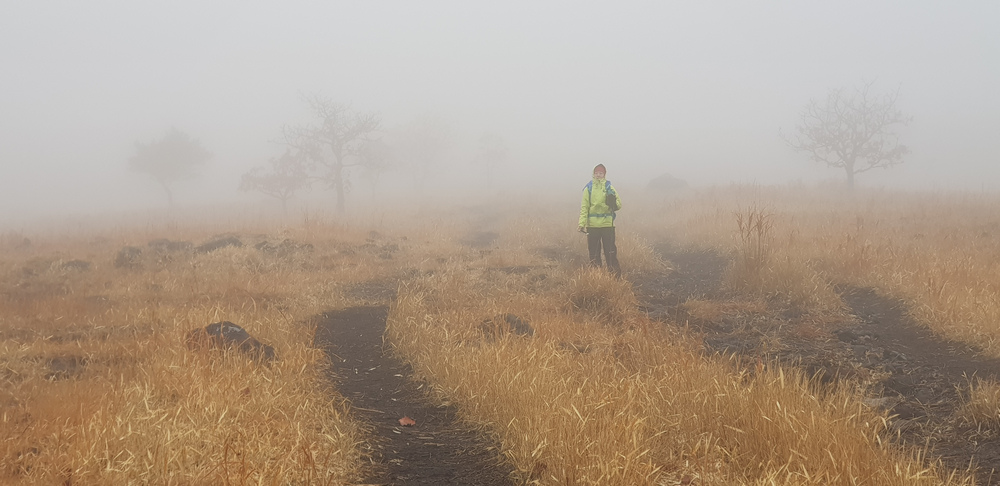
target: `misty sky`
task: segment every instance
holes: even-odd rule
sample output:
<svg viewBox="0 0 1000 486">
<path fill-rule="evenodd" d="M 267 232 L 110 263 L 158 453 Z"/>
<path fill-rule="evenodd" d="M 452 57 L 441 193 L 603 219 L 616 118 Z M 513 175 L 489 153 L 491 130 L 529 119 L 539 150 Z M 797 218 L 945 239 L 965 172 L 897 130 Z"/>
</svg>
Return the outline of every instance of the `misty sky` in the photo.
<svg viewBox="0 0 1000 486">
<path fill-rule="evenodd" d="M 576 194 L 597 162 L 605 163 L 616 186 L 638 186 L 664 171 L 698 184 L 740 182 L 779 183 L 843 178 L 843 172 L 823 167 L 788 149 L 778 137 L 779 129 L 793 131 L 798 111 L 811 98 L 823 98 L 829 89 L 875 80 L 878 91 L 900 90 L 899 107 L 915 120 L 900 133 L 913 152 L 901 167 L 859 175 L 859 184 L 902 188 L 1000 190 L 1000 2 L 878 1 L 798 2 L 280 2 L 0 2 L 0 219 L 31 210 L 43 214 L 164 206 L 164 194 L 147 176 L 127 170 L 136 141 L 152 141 L 174 126 L 201 140 L 215 155 L 198 180 L 177 184 L 177 201 L 256 200 L 236 191 L 240 174 L 282 152 L 275 141 L 283 125 L 309 121 L 299 94 L 316 92 L 351 104 L 357 110 L 379 112 L 389 128 L 429 114 L 453 126 L 454 145 L 429 183 L 446 187 L 456 182 L 448 177 L 469 172 L 476 139 L 487 130 L 507 139 L 511 155 L 503 176 L 521 187 Z"/>
</svg>

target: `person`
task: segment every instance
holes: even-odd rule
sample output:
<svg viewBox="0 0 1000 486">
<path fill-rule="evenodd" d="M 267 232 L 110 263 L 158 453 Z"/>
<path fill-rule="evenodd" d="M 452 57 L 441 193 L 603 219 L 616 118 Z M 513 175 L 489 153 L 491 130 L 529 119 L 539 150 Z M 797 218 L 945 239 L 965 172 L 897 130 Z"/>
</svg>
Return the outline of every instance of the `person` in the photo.
<svg viewBox="0 0 1000 486">
<path fill-rule="evenodd" d="M 583 190 L 579 222 L 579 231 L 587 234 L 590 262 L 593 266 L 601 267 L 601 255 L 602 247 L 608 269 L 617 277 L 621 277 L 621 269 L 618 261 L 614 222 L 617 211 L 621 209 L 621 201 L 614 187 L 606 178 L 606 167 L 602 164 L 598 164 L 593 171 L 593 179 L 587 183 Z"/>
</svg>

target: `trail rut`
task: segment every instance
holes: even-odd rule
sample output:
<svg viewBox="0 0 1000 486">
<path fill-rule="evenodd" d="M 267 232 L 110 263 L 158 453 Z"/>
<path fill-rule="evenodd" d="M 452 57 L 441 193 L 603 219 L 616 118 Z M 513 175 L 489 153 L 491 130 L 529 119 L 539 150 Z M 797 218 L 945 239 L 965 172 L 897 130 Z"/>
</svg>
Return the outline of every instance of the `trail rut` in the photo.
<svg viewBox="0 0 1000 486">
<path fill-rule="evenodd" d="M 350 401 L 352 411 L 367 427 L 373 440 L 368 444 L 372 465 L 363 481 L 367 483 L 390 485 L 465 485 L 498 486 L 512 484 L 513 469 L 502 461 L 498 446 L 479 431 L 470 429 L 458 420 L 454 406 L 437 406 L 430 400 L 422 383 L 414 380 L 411 367 L 391 354 L 388 345 L 383 342 L 388 310 L 385 306 L 373 307 L 355 307 L 326 313 L 320 316 L 316 333 L 316 342 L 326 350 L 334 365 L 334 379 L 340 392 Z M 412 426 L 402 426 L 398 420 L 406 416 L 417 423 Z"/>
</svg>

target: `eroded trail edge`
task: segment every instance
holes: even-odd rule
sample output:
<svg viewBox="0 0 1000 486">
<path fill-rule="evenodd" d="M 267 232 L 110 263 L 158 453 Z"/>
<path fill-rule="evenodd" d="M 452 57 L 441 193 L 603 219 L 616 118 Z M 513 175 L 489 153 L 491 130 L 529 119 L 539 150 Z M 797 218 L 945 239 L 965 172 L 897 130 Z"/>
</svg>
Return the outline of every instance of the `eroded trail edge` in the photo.
<svg viewBox="0 0 1000 486">
<path fill-rule="evenodd" d="M 484 435 L 458 422 L 454 406 L 439 406 L 432 403 L 425 390 L 425 385 L 414 380 L 411 367 L 391 354 L 390 349 L 383 341 L 388 313 L 387 306 L 373 307 L 356 307 L 325 313 L 319 317 L 316 338 L 317 344 L 324 347 L 334 365 L 333 378 L 339 391 L 350 401 L 353 414 L 370 427 L 371 443 L 367 444 L 374 465 L 362 481 L 369 483 L 395 485 L 511 485 L 513 468 L 503 462 L 497 445 Z M 412 426 L 402 426 L 398 420 L 407 416 L 417 423 Z"/>
</svg>

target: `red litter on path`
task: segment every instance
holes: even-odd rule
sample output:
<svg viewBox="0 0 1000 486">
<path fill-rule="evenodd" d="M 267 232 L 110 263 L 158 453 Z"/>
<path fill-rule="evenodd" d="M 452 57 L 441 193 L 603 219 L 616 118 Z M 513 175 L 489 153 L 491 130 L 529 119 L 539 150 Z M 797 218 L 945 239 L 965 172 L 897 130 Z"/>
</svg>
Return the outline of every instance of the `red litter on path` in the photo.
<svg viewBox="0 0 1000 486">
<path fill-rule="evenodd" d="M 403 418 L 399 419 L 399 422 L 401 426 L 412 426 L 416 425 L 416 422 L 412 419 L 408 417 L 404 416 Z"/>
</svg>

